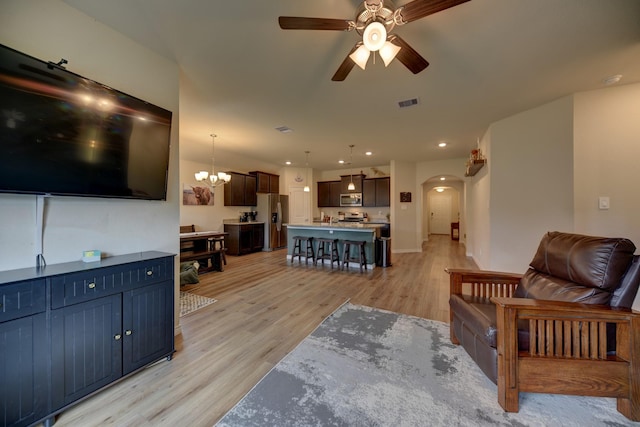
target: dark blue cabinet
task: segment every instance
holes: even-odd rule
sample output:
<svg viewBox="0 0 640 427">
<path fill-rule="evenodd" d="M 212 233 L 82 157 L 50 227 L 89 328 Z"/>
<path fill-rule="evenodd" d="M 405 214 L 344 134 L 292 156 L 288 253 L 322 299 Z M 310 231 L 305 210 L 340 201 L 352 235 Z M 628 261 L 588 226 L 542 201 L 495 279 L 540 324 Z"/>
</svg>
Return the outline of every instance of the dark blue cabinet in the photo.
<svg viewBox="0 0 640 427">
<path fill-rule="evenodd" d="M 59 409 L 109 384 L 122 376 L 122 333 L 121 294 L 116 294 L 52 311 L 52 364 L 55 368 L 52 373 L 52 410 Z"/>
<path fill-rule="evenodd" d="M 0 427 L 29 426 L 42 422 L 51 425 L 55 416 L 82 398 L 107 386 L 117 380 L 163 358 L 171 359 L 174 349 L 174 255 L 158 252 L 144 252 L 135 254 L 111 257 L 92 264 L 78 262 L 54 265 L 38 269 L 26 269 L 0 272 Z"/>
<path fill-rule="evenodd" d="M 126 374 L 157 360 L 172 353 L 173 349 L 173 294 L 174 290 L 173 282 L 166 281 L 153 286 L 147 286 L 125 293 L 123 301 L 124 308 L 123 349 L 123 372 Z"/>
<path fill-rule="evenodd" d="M 49 395 L 47 385 L 47 375 L 48 359 L 46 353 L 46 334 L 45 313 L 40 313 L 26 317 L 0 323 L 0 403 L 2 411 L 0 425 L 25 426 L 32 424 L 48 413 L 47 399 Z"/>
</svg>

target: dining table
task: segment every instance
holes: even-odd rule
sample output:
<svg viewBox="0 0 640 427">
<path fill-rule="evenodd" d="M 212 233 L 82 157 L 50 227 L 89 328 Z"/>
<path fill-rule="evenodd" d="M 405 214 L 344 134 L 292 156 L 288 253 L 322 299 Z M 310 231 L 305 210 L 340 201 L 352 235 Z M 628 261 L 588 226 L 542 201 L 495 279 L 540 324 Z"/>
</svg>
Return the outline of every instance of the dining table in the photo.
<svg viewBox="0 0 640 427">
<path fill-rule="evenodd" d="M 200 271 L 206 271 L 215 270 L 222 271 L 226 262 L 226 258 L 224 253 L 226 249 L 225 239 L 228 233 L 221 231 L 197 231 L 193 232 L 188 232 L 180 233 L 180 262 L 196 260 L 201 264 Z"/>
</svg>

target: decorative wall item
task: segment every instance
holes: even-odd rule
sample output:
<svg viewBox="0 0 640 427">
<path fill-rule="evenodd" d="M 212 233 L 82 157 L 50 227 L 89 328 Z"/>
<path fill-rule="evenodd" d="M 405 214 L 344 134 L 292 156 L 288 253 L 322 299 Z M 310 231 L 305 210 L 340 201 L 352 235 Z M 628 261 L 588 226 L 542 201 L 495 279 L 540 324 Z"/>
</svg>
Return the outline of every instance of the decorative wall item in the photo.
<svg viewBox="0 0 640 427">
<path fill-rule="evenodd" d="M 400 192 L 400 202 L 411 202 L 411 192 Z"/>
<path fill-rule="evenodd" d="M 183 184 L 183 205 L 205 205 L 214 206 L 214 194 L 209 186 L 195 186 L 187 184 Z"/>
</svg>

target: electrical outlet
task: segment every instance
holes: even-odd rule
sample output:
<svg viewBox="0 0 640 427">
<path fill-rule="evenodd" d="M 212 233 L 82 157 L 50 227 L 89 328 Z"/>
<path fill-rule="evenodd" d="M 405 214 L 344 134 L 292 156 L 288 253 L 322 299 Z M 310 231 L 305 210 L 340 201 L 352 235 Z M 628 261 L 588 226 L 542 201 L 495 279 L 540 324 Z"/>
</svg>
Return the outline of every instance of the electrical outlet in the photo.
<svg viewBox="0 0 640 427">
<path fill-rule="evenodd" d="M 610 206 L 610 200 L 608 196 L 603 196 L 599 197 L 599 209 L 602 210 L 608 210 Z"/>
</svg>

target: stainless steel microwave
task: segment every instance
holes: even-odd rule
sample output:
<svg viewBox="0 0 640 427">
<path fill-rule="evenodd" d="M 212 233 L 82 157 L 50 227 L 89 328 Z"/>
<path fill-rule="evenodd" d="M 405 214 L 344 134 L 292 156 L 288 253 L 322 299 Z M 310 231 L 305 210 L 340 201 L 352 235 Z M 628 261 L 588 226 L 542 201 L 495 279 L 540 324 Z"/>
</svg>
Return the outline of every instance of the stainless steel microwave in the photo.
<svg viewBox="0 0 640 427">
<path fill-rule="evenodd" d="M 340 194 L 340 206 L 345 207 L 358 207 L 362 206 L 362 193 L 350 193 L 346 194 Z"/>
</svg>

